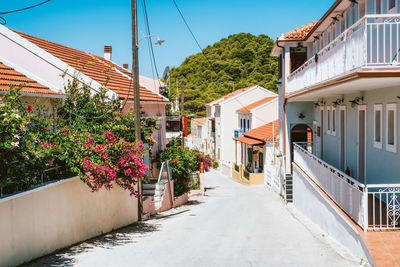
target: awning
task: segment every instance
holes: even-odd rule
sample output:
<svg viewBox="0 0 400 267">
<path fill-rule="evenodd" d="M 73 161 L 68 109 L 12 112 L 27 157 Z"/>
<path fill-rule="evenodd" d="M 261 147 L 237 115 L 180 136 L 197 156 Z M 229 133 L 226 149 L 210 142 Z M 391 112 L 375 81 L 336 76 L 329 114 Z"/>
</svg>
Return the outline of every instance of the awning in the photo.
<svg viewBox="0 0 400 267">
<path fill-rule="evenodd" d="M 233 140 L 238 141 L 242 143 L 244 143 L 248 145 L 260 145 L 265 143 L 263 142 L 255 139 L 244 137 L 236 137 L 238 138 L 233 138 Z"/>
</svg>

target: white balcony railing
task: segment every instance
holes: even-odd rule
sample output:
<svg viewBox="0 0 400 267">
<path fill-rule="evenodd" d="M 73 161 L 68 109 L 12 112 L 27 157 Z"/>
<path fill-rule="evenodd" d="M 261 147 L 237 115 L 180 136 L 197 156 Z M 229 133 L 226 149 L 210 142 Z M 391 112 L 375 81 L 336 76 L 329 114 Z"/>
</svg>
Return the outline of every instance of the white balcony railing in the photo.
<svg viewBox="0 0 400 267">
<path fill-rule="evenodd" d="M 350 217 L 365 230 L 389 230 L 400 229 L 400 184 L 371 184 L 365 185 L 359 182 L 332 166 L 318 158 L 310 152 L 312 146 L 306 143 L 294 144 L 294 161 L 322 190 Z"/>
<path fill-rule="evenodd" d="M 399 66 L 400 60 L 400 14 L 366 15 L 356 23 L 341 34 L 333 41 L 287 77 L 286 92 L 291 93 L 346 74 L 361 67 L 374 66 Z"/>
</svg>

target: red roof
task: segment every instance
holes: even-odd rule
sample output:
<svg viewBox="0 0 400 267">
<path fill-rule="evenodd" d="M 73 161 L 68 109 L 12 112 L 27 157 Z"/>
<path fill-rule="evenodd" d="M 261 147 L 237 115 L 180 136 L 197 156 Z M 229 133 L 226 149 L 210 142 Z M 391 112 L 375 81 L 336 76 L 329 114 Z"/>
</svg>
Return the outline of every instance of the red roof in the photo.
<svg viewBox="0 0 400 267">
<path fill-rule="evenodd" d="M 302 40 L 310 33 L 313 28 L 318 22 L 318 20 L 307 24 L 295 29 L 284 34 L 279 37 L 279 40 Z"/>
<path fill-rule="evenodd" d="M 103 58 L 92 54 L 49 41 L 33 36 L 21 32 L 15 31 L 24 38 L 61 60 L 72 67 L 80 71 L 87 76 L 101 84 L 103 84 L 109 79 L 106 87 L 116 93 L 122 98 L 133 99 L 133 81 L 128 77 L 132 75 L 130 72 L 114 63 Z M 143 87 L 140 87 L 140 100 L 143 101 L 168 102 L 167 99 Z"/>
<path fill-rule="evenodd" d="M 228 94 L 207 104 L 205 105 L 207 106 L 216 105 L 222 102 L 239 94 L 255 87 L 256 86 L 252 86 L 250 87 L 242 88 L 234 91 L 234 92 Z"/>
<path fill-rule="evenodd" d="M 40 84 L 36 81 L 29 78 L 23 74 L 8 66 L 1 62 L 0 63 L 0 91 L 9 91 L 10 86 L 18 87 L 22 87 L 20 92 L 25 93 L 42 94 L 61 95 L 51 90 L 47 87 Z"/>
<path fill-rule="evenodd" d="M 275 97 L 268 97 L 260 100 L 249 105 L 237 110 L 237 112 L 243 112 L 250 111 L 255 108 L 260 106 L 273 100 L 277 98 L 277 96 L 273 96 Z"/>
<path fill-rule="evenodd" d="M 276 142 L 277 139 L 279 134 L 279 124 L 278 120 L 275 121 L 267 124 L 244 133 L 243 135 L 246 137 L 258 140 L 265 141 L 274 141 L 274 137 Z"/>
<path fill-rule="evenodd" d="M 245 137 L 238 137 L 236 138 L 232 138 L 236 141 L 240 141 L 238 142 L 244 143 L 248 145 L 260 145 L 264 143 L 265 142 L 254 139 Z"/>
</svg>

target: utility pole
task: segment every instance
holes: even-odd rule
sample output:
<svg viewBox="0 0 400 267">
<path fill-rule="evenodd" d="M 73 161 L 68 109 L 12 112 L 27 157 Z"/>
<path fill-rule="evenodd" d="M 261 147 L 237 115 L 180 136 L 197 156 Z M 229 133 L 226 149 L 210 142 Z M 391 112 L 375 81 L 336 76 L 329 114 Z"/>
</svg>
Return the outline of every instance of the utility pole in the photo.
<svg viewBox="0 0 400 267">
<path fill-rule="evenodd" d="M 184 148 L 184 133 L 185 131 L 184 126 L 185 128 L 184 121 L 184 83 L 182 78 L 181 83 L 181 113 L 182 129 L 182 148 Z"/>
<path fill-rule="evenodd" d="M 140 102 L 139 79 L 139 71 L 138 48 L 138 38 L 137 15 L 137 0 L 131 0 L 132 22 L 132 52 L 133 60 L 132 64 L 134 95 L 134 104 L 135 126 L 135 139 L 138 145 L 141 141 L 141 137 L 140 106 Z M 138 205 L 138 220 L 141 221 L 142 219 L 142 182 L 139 178 L 138 183 L 138 190 L 139 194 Z"/>
</svg>

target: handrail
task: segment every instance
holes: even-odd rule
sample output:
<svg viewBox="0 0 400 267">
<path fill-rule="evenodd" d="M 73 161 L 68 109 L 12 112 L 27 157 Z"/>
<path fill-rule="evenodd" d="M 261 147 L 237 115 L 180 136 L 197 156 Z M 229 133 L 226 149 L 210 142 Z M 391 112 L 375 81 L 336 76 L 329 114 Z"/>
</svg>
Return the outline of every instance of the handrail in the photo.
<svg viewBox="0 0 400 267">
<path fill-rule="evenodd" d="M 400 184 L 367 184 L 366 187 L 369 188 L 374 188 L 389 187 L 399 187 L 400 189 Z"/>
<path fill-rule="evenodd" d="M 347 35 L 348 32 L 353 30 L 357 27 L 359 26 L 369 17 L 365 16 L 364 17 L 358 20 L 357 22 L 347 29 L 332 41 L 326 46 L 318 52 L 315 54 L 319 56 L 321 55 L 327 50 L 328 50 L 340 40 Z M 302 65 L 289 75 L 287 79 L 290 79 L 299 72 L 312 61 L 315 60 L 315 55 L 308 60 Z"/>
<path fill-rule="evenodd" d="M 157 182 L 157 183 L 161 183 L 160 182 L 162 178 L 162 176 L 163 170 L 165 166 L 167 167 L 168 179 L 170 182 L 171 180 L 171 172 L 169 164 L 169 160 L 166 160 L 164 163 L 163 161 L 160 169 L 159 176 Z"/>
<path fill-rule="evenodd" d="M 308 151 L 301 147 L 298 143 L 294 143 L 294 146 L 306 153 L 310 156 L 316 160 L 321 164 L 322 164 L 326 165 L 323 167 L 329 168 L 339 174 L 345 178 L 349 180 L 358 186 L 362 188 L 365 188 L 366 186 L 348 175 L 341 171 L 335 167 L 324 161 L 320 159 Z"/>
</svg>

